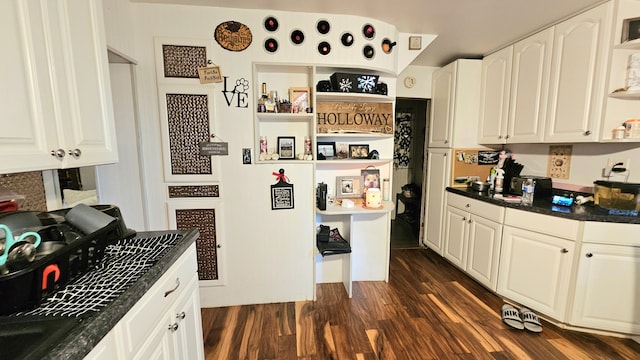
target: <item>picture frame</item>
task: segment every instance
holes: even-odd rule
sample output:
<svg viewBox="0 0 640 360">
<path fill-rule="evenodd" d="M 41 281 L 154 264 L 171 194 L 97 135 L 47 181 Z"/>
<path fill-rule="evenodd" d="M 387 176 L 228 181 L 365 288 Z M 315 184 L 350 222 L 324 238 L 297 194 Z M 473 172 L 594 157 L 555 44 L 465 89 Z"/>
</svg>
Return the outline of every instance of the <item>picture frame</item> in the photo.
<svg viewBox="0 0 640 360">
<path fill-rule="evenodd" d="M 367 144 L 349 144 L 349 158 L 354 159 L 366 159 L 368 158 L 369 150 L 369 145 Z"/>
<path fill-rule="evenodd" d="M 289 97 L 291 104 L 291 113 L 305 113 L 310 107 L 310 96 L 311 96 L 309 87 L 291 87 L 289 90 Z"/>
<path fill-rule="evenodd" d="M 368 167 L 361 170 L 361 175 L 363 183 L 363 192 L 366 193 L 367 189 L 372 188 L 376 188 L 381 189 L 380 170 L 373 167 Z"/>
<path fill-rule="evenodd" d="M 278 136 L 277 139 L 277 146 L 279 158 L 281 160 L 290 160 L 295 159 L 295 137 L 291 136 Z"/>
<path fill-rule="evenodd" d="M 337 159 L 348 159 L 349 155 L 349 144 L 347 143 L 336 143 L 336 155 Z"/>
<path fill-rule="evenodd" d="M 358 198 L 362 197 L 362 189 L 363 189 L 361 176 L 336 176 L 336 198 Z"/>
<path fill-rule="evenodd" d="M 335 158 L 336 156 L 336 143 L 334 142 L 318 142 L 317 145 L 317 156 L 318 160 Z"/>
<path fill-rule="evenodd" d="M 623 19 L 622 34 L 621 43 L 623 43 L 634 40 L 640 38 L 640 16 L 635 18 Z"/>
<path fill-rule="evenodd" d="M 408 47 L 409 50 L 421 50 L 421 43 L 422 37 L 420 36 L 409 36 Z"/>
</svg>

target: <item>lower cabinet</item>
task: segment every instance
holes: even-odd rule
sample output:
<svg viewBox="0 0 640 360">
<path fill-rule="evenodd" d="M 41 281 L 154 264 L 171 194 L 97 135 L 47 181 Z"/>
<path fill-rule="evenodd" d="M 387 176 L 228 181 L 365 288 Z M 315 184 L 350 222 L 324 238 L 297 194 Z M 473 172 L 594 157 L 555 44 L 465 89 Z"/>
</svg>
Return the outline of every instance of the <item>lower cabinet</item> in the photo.
<svg viewBox="0 0 640 360">
<path fill-rule="evenodd" d="M 204 359 L 204 353 L 198 284 L 195 242 L 185 253 L 149 290 L 129 311 L 90 353 L 85 359 L 195 359 Z"/>
<path fill-rule="evenodd" d="M 532 309 L 559 320 L 564 321 L 575 246 L 574 241 L 509 226 L 504 226 L 503 232 L 499 275 L 498 280 L 497 293 Z"/>
<path fill-rule="evenodd" d="M 570 322 L 573 325 L 627 333 L 640 334 L 640 275 L 640 247 L 602 244 L 586 244 L 582 245 L 580 255 L 573 306 Z"/>
<path fill-rule="evenodd" d="M 424 203 L 429 205 L 424 207 L 424 222 L 425 226 L 423 242 L 426 246 L 442 256 L 444 248 L 444 233 L 443 228 L 444 220 L 443 216 L 446 209 L 445 202 L 446 198 L 445 189 L 449 182 L 451 166 L 451 149 L 443 148 L 430 148 L 427 152 L 427 157 L 426 166 L 424 174 L 428 177 L 426 184 Z"/>
</svg>

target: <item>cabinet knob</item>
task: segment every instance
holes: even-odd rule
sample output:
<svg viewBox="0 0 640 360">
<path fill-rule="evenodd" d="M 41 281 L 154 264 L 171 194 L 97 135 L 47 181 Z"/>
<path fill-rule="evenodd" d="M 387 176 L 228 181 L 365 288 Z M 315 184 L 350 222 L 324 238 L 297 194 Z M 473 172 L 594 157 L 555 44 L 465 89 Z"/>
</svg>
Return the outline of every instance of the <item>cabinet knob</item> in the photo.
<svg viewBox="0 0 640 360">
<path fill-rule="evenodd" d="M 185 319 L 186 315 L 186 314 L 184 311 L 178 314 L 176 314 L 176 318 L 180 320 L 181 320 Z"/>
<path fill-rule="evenodd" d="M 444 143 L 447 144 L 448 142 L 448 140 L 444 140 Z"/>
<path fill-rule="evenodd" d="M 466 217 L 463 217 L 462 220 L 463 222 L 467 220 Z"/>
<path fill-rule="evenodd" d="M 561 253 L 567 253 L 570 251 L 568 249 L 564 248 L 562 250 L 561 248 Z"/>
<path fill-rule="evenodd" d="M 502 135 L 498 135 L 498 139 L 502 139 Z"/>
<path fill-rule="evenodd" d="M 178 330 L 179 326 L 177 323 L 173 323 L 168 326 L 168 330 L 171 330 L 169 331 L 174 332 Z"/>
<path fill-rule="evenodd" d="M 508 133 L 507 136 L 506 134 L 504 138 L 506 139 L 510 138 L 509 137 Z"/>
<path fill-rule="evenodd" d="M 588 258 L 591 258 L 593 255 L 593 253 L 589 252 L 584 255 Z"/>
<path fill-rule="evenodd" d="M 59 159 L 63 159 L 66 154 L 64 150 L 62 149 L 59 149 L 55 150 L 51 150 L 51 155 Z"/>
<path fill-rule="evenodd" d="M 584 136 L 588 136 L 591 135 L 592 132 L 589 130 L 588 130 L 584 132 Z"/>
<path fill-rule="evenodd" d="M 79 158 L 82 154 L 81 150 L 77 148 L 76 149 L 70 150 L 69 149 L 68 154 L 74 157 L 75 158 Z"/>
<path fill-rule="evenodd" d="M 468 221 L 469 224 L 473 223 L 473 221 L 474 220 L 470 219 Z"/>
<path fill-rule="evenodd" d="M 217 244 L 216 246 L 217 248 L 221 248 L 223 246 L 221 244 Z"/>
<path fill-rule="evenodd" d="M 468 202 L 465 206 L 468 208 L 471 206 Z"/>
</svg>

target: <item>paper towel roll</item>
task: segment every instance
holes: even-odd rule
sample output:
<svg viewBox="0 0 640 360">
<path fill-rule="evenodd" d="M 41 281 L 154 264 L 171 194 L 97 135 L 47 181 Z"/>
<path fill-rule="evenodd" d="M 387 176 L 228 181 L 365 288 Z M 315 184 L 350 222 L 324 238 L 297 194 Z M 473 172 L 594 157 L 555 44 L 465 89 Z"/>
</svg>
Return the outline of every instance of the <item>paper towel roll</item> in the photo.
<svg viewBox="0 0 640 360">
<path fill-rule="evenodd" d="M 627 83 L 627 92 L 640 92 L 640 53 L 634 53 L 629 56 L 628 64 Z"/>
</svg>

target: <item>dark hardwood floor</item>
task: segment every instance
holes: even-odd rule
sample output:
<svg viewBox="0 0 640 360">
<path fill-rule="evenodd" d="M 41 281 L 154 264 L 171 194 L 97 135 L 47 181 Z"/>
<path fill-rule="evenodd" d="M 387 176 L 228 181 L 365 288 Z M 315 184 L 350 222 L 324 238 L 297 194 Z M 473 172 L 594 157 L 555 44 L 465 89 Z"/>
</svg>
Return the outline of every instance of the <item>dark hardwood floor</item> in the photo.
<svg viewBox="0 0 640 360">
<path fill-rule="evenodd" d="M 309 301 L 202 309 L 206 359 L 311 359 L 315 360 L 338 359 L 573 359 L 640 359 L 640 344 L 628 339 L 588 334 L 561 329 L 543 320 L 543 332 L 539 334 L 509 328 L 501 320 L 500 311 L 503 301 L 458 270 L 432 251 L 424 249 L 391 249 L 390 282 L 355 282 L 353 299 L 348 299 L 342 284 L 318 284 L 317 289 L 317 302 Z"/>
</svg>

